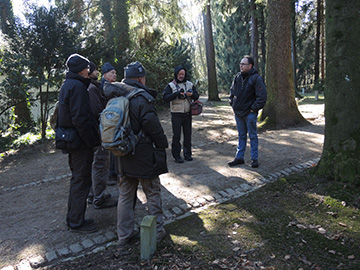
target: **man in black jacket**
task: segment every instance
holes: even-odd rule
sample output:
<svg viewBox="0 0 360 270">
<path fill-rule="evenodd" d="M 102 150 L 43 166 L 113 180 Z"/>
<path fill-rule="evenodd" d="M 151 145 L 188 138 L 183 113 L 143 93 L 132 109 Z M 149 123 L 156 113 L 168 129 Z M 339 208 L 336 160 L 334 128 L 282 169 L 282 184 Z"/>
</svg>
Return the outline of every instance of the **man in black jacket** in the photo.
<svg viewBox="0 0 360 270">
<path fill-rule="evenodd" d="M 61 88 L 59 97 L 58 120 L 57 129 L 62 128 L 72 129 L 76 131 L 76 137 L 74 141 L 78 141 L 79 143 L 76 148 L 62 148 L 64 153 L 68 153 L 68 161 L 72 174 L 70 185 L 67 216 L 66 220 L 68 228 L 73 232 L 86 233 L 96 232 L 97 228 L 91 219 L 85 220 L 86 201 L 91 185 L 91 166 L 93 159 L 93 155 L 94 147 L 100 144 L 100 138 L 98 132 L 97 122 L 91 111 L 89 97 L 87 89 L 90 83 L 89 74 L 89 60 L 82 56 L 77 54 L 71 54 L 67 60 L 66 65 L 68 69 L 65 80 Z"/>
<path fill-rule="evenodd" d="M 234 112 L 239 136 L 237 150 L 234 161 L 228 162 L 228 166 L 232 167 L 240 164 L 244 164 L 244 156 L 246 148 L 247 137 L 247 133 L 249 133 L 251 149 L 250 153 L 252 162 L 251 166 L 255 168 L 259 166 L 258 157 L 258 147 L 257 124 L 258 111 L 264 107 L 266 102 L 267 96 L 266 88 L 262 78 L 254 68 L 254 62 L 253 58 L 249 56 L 245 56 L 240 63 L 240 71 L 234 78 L 230 91 L 230 103 L 232 106 Z"/>
<path fill-rule="evenodd" d="M 94 156 L 92 166 L 92 187 L 88 196 L 88 203 L 93 204 L 95 209 L 101 209 L 105 208 L 114 207 L 117 205 L 117 200 L 111 199 L 111 194 L 106 191 L 107 183 L 109 176 L 109 170 L 110 152 L 100 145 L 94 148 Z M 88 88 L 91 108 L 92 111 L 99 124 L 99 120 L 100 114 L 106 106 L 107 100 L 103 93 L 102 89 L 100 88 L 100 84 L 97 79 L 98 79 L 99 72 L 93 62 L 90 62 L 90 70 L 89 75 L 91 82 Z"/>
<path fill-rule="evenodd" d="M 117 169 L 121 177 L 119 185 L 119 194 L 117 214 L 117 232 L 119 240 L 119 255 L 126 253 L 128 244 L 139 234 L 138 228 L 135 228 L 134 211 L 137 189 L 139 182 L 140 182 L 147 199 L 148 213 L 157 217 L 157 241 L 162 240 L 166 234 L 164 227 L 161 194 L 161 186 L 159 175 L 167 172 L 166 154 L 165 150 L 168 146 L 168 142 L 154 107 L 155 99 L 157 92 L 146 87 L 145 84 L 145 78 L 146 72 L 143 66 L 138 62 L 134 62 L 129 64 L 125 67 L 124 78 L 121 82 L 109 83 L 105 82 L 104 87 L 104 93 L 109 98 L 116 96 L 125 96 L 131 92 L 141 88 L 143 90 L 132 97 L 129 102 L 129 111 L 131 128 L 135 134 L 142 134 L 135 148 L 135 153 L 118 158 Z"/>
</svg>

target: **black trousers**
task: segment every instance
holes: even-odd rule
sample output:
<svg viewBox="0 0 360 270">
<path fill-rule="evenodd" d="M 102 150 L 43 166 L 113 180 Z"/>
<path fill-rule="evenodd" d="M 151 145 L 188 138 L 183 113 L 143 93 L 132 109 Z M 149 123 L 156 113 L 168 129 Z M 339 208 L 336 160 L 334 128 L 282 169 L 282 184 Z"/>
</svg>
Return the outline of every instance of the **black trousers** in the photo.
<svg viewBox="0 0 360 270">
<path fill-rule="evenodd" d="M 70 152 L 68 156 L 68 161 L 69 165 L 72 175 L 70 185 L 69 197 L 68 202 L 68 211 L 66 220 L 68 227 L 78 227 L 82 225 L 84 221 L 87 202 L 86 202 L 88 194 L 92 184 L 91 175 L 92 166 L 93 158 L 94 153 L 92 148 L 90 149 L 83 149 L 76 151 Z"/>
<path fill-rule="evenodd" d="M 190 113 L 172 113 L 171 116 L 172 128 L 173 132 L 172 143 L 172 154 L 174 158 L 179 157 L 180 157 L 181 147 L 180 138 L 181 140 L 181 129 L 183 132 L 183 151 L 184 157 L 191 157 L 192 154 L 191 149 L 192 122 L 192 117 Z"/>
</svg>

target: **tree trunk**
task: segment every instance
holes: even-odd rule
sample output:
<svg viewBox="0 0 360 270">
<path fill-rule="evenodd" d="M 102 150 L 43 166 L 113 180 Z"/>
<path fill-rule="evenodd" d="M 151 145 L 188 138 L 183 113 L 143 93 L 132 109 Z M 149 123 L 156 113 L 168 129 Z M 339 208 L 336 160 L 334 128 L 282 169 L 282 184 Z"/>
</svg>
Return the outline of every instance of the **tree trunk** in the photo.
<svg viewBox="0 0 360 270">
<path fill-rule="evenodd" d="M 342 1 L 344 0 L 326 0 L 326 58 L 325 117 L 326 121 L 325 130 L 325 141 L 322 156 L 316 172 L 317 175 L 326 177 L 345 182 L 352 183 L 359 187 L 360 182 L 360 120 L 359 122 L 360 108 L 359 104 L 360 96 L 360 54 L 356 53 L 360 42 L 360 20 L 358 14 L 360 7 L 360 1 L 356 0 Z"/>
<path fill-rule="evenodd" d="M 321 25 L 322 17 L 321 19 L 322 7 L 322 0 L 317 0 L 317 15 L 316 28 L 315 47 L 315 58 L 314 77 L 314 83 L 315 87 L 316 85 L 319 81 L 320 67 L 319 69 L 320 63 L 320 39 L 321 35 L 320 33 L 321 29 Z"/>
<path fill-rule="evenodd" d="M 291 56 L 291 19 L 290 0 L 269 0 L 268 4 L 267 35 L 267 42 L 266 82 L 268 93 L 268 101 L 264 108 L 261 119 L 266 121 L 264 125 L 265 128 L 282 128 L 307 123 L 300 113 L 295 102 L 293 76 L 293 70 Z"/>
<path fill-rule="evenodd" d="M 259 70 L 258 59 L 258 43 L 259 39 L 258 28 L 258 21 L 256 15 L 256 6 L 255 1 L 257 0 L 251 0 L 251 21 L 252 25 L 251 32 L 251 54 L 254 59 L 254 66 L 256 70 Z"/>
<path fill-rule="evenodd" d="M 208 73 L 208 100 L 213 101 L 219 101 L 217 81 L 216 73 L 215 58 L 215 53 L 213 40 L 212 27 L 210 8 L 210 2 L 208 2 L 206 6 L 206 9 L 203 13 L 204 27 L 206 54 Z"/>
<path fill-rule="evenodd" d="M 296 74 L 297 68 L 297 59 L 296 40 L 296 15 L 295 6 L 296 0 L 291 0 L 291 39 L 292 57 L 293 73 L 294 81 L 294 85 L 295 97 L 301 98 L 301 96 L 298 92 L 297 85 L 297 72 Z"/>
</svg>

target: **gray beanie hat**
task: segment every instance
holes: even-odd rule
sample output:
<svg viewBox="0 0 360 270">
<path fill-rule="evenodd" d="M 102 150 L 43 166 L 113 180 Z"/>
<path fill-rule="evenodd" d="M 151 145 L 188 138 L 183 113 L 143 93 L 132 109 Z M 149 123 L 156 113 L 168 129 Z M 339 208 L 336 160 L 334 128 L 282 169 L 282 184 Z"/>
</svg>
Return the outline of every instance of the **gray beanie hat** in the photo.
<svg viewBox="0 0 360 270">
<path fill-rule="evenodd" d="M 129 64 L 124 68 L 124 77 L 127 78 L 132 78 L 143 77 L 147 74 L 146 73 L 145 69 L 140 62 L 136 61 Z"/>
<path fill-rule="evenodd" d="M 86 58 L 78 54 L 73 54 L 69 56 L 66 62 L 66 65 L 70 71 L 74 73 L 78 73 L 85 69 L 85 68 L 89 66 L 90 61 Z"/>
</svg>

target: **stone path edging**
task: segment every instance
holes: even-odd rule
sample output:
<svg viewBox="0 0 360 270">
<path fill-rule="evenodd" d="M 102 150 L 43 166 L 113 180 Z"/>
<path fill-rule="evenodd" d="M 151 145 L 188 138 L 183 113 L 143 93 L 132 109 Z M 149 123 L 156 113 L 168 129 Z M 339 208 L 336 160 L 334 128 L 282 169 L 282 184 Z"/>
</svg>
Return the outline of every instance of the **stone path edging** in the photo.
<svg viewBox="0 0 360 270">
<path fill-rule="evenodd" d="M 292 166 L 283 170 L 269 174 L 265 176 L 253 178 L 253 185 L 244 183 L 234 187 L 223 190 L 212 196 L 208 195 L 195 199 L 187 204 L 179 205 L 167 210 L 164 210 L 165 224 L 169 224 L 203 210 L 212 205 L 220 204 L 233 199 L 238 198 L 280 178 L 291 174 L 298 173 L 317 164 L 321 158 L 315 158 L 307 162 Z M 0 270 L 28 270 L 51 265 L 59 262 L 72 260 L 83 257 L 87 254 L 97 253 L 104 250 L 113 245 L 117 245 L 117 237 L 115 233 L 115 229 L 109 230 L 92 238 L 88 238 L 79 243 L 74 244 L 54 250 L 47 251 L 44 256 L 40 255 L 20 261 L 20 263 L 14 266 L 6 266 Z M 67 174 L 61 176 L 49 178 L 9 188 L 4 188 L 3 191 L 11 191 L 17 189 L 34 186 L 49 182 L 60 180 L 71 176 L 71 174 Z"/>
</svg>

